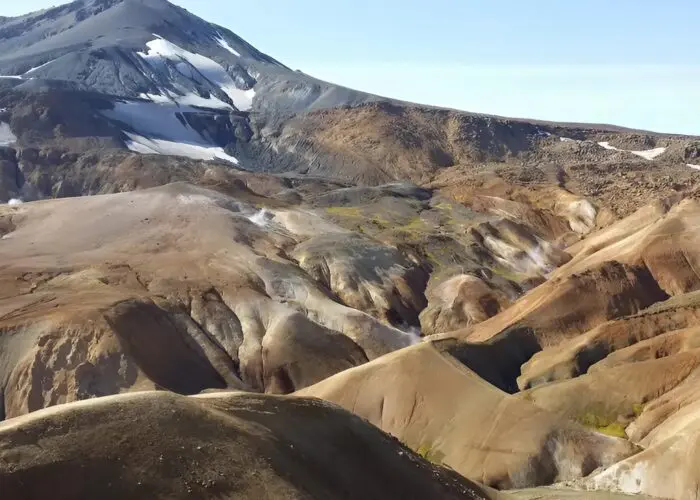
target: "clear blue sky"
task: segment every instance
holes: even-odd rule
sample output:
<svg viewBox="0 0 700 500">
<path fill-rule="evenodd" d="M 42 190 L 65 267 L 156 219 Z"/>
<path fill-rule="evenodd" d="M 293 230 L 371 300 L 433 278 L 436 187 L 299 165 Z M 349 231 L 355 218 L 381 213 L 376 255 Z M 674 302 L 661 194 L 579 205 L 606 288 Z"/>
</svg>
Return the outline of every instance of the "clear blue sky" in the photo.
<svg viewBox="0 0 700 500">
<path fill-rule="evenodd" d="M 175 0 L 177 4 L 206 19 L 231 29 L 256 47 L 292 67 L 327 80 L 379 94 L 424 103 L 503 115 L 569 121 L 602 122 L 669 132 L 700 134 L 700 34 L 697 25 L 700 14 L 700 0 L 589 0 L 577 3 L 566 0 L 335 0 Z M 12 15 L 58 3 L 44 0 L 26 0 L 0 6 L 0 14 Z"/>
</svg>

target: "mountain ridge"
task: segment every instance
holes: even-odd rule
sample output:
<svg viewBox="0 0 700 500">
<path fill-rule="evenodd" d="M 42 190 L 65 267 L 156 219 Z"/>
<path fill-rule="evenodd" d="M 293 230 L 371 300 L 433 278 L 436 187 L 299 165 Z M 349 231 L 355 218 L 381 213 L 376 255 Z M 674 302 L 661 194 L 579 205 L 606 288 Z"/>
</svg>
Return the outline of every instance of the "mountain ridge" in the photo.
<svg viewBox="0 0 700 500">
<path fill-rule="evenodd" d="M 655 177 L 668 169 L 673 176 L 700 162 L 700 145 L 694 137 L 645 132 L 608 125 L 572 124 L 494 116 L 403 102 L 327 83 L 291 69 L 256 49 L 229 30 L 210 23 L 165 0 L 80 1 L 6 20 L 0 27 L 0 88 L 1 122 L 6 123 L 16 139 L 16 148 L 57 148 L 63 154 L 83 154 L 95 148 L 129 149 L 139 154 L 180 155 L 199 161 L 221 161 L 250 171 L 312 175 L 372 185 L 406 179 L 425 185 L 447 178 L 452 170 L 494 168 L 515 169 L 548 166 L 550 179 L 572 164 L 587 169 L 596 162 L 620 162 L 638 170 L 643 163 L 630 152 L 658 149 L 662 154 L 653 160 Z M 21 195 L 25 200 L 52 195 L 45 187 L 34 186 L 35 196 Z M 10 186 L 17 198 L 21 186 Z"/>
<path fill-rule="evenodd" d="M 21 20 L 30 21 L 42 20 L 54 14 L 61 14 L 64 18 L 70 14 L 77 16 L 73 25 L 69 21 L 66 30 L 71 31 L 89 18 L 110 15 L 110 21 L 117 20 L 117 30 L 132 26 L 134 18 L 145 18 L 155 30 L 141 30 L 140 34 L 118 39 L 119 44 L 133 50 L 144 48 L 146 43 L 153 40 L 153 35 L 168 39 L 172 37 L 175 43 L 185 43 L 186 35 L 194 36 L 193 41 L 198 41 L 202 33 L 210 35 L 210 41 L 223 31 L 236 47 L 235 51 L 242 51 L 243 60 L 250 58 L 283 68 L 293 75 L 362 96 L 359 101 L 355 98 L 341 103 L 328 103 L 327 108 L 342 105 L 356 105 L 368 99 L 392 102 L 404 105 L 461 112 L 480 117 L 565 127 L 614 132 L 631 132 L 689 138 L 694 136 L 683 134 L 670 134 L 608 124 L 558 122 L 534 118 L 505 116 L 486 113 L 476 113 L 466 110 L 400 101 L 393 98 L 350 89 L 341 85 L 322 81 L 302 71 L 293 71 L 281 62 L 258 50 L 229 29 L 203 20 L 185 9 L 165 0 L 77 0 L 59 6 L 19 16 L 3 18 L 5 24 Z M 19 54 L 0 56 L 0 73 L 7 75 L 21 75 L 32 69 L 32 76 L 50 78 L 61 74 L 51 74 L 47 66 L 54 62 L 46 54 L 36 53 L 23 54 L 20 50 Z M 110 38 L 104 36 L 104 30 L 90 30 L 89 39 L 77 44 L 79 48 L 109 48 Z M 43 44 L 57 43 L 55 37 L 67 37 L 62 30 L 38 41 L 39 49 L 34 48 L 38 53 Z M 178 30 L 176 18 L 186 18 L 187 22 L 194 24 L 197 30 Z M 2 43 L 4 26 L 0 25 L 0 48 L 13 49 L 13 44 Z M 134 16 L 129 9 L 146 9 Z M 125 96 L 136 97 L 140 94 L 127 92 Z M 220 47 L 226 55 L 231 55 L 230 50 Z M 125 12 L 114 12 L 115 8 L 125 9 Z M 113 95 L 125 95 L 119 92 L 107 92 Z M 89 15 L 77 14 L 87 10 Z M 23 58 L 25 62 L 12 62 Z M 167 21 L 160 24 L 155 19 Z M 68 23 L 60 18 L 61 23 Z M 155 33 L 159 29 L 164 32 Z M 94 20 L 97 25 L 101 23 Z M 32 63 L 25 61 L 31 59 Z"/>
</svg>

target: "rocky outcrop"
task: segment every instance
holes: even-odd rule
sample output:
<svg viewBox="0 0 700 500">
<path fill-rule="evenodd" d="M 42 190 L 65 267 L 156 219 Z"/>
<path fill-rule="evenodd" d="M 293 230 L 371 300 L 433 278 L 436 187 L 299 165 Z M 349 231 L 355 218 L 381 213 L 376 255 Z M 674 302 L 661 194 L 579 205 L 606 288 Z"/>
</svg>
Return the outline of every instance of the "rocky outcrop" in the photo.
<svg viewBox="0 0 700 500">
<path fill-rule="evenodd" d="M 367 312 L 389 324 L 397 326 L 418 327 L 418 315 L 426 306 L 424 292 L 428 278 L 427 273 L 421 268 L 419 260 L 414 256 L 412 260 L 395 249 L 358 235 L 341 233 L 316 236 L 302 243 L 294 249 L 293 257 L 299 262 L 300 267 L 329 289 L 345 304 L 353 308 Z"/>
<path fill-rule="evenodd" d="M 489 318 L 494 316 L 509 306 L 511 302 L 508 296 L 477 276 L 464 274 L 451 277 L 428 292 L 428 307 L 423 310 L 420 315 L 421 325 L 424 335 L 430 335 L 454 330 L 484 321 Z"/>
</svg>

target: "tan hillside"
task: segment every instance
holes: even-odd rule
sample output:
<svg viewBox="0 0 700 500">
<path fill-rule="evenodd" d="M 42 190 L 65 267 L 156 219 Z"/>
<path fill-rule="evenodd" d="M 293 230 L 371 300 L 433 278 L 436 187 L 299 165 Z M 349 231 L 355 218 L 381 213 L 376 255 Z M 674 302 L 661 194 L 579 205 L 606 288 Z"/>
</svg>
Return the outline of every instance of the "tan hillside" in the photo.
<svg viewBox="0 0 700 500">
<path fill-rule="evenodd" d="M 608 465 L 636 452 L 636 448 L 623 440 L 594 433 L 539 409 L 531 403 L 511 396 L 490 385 L 448 353 L 441 350 L 441 344 L 424 343 L 381 358 L 360 367 L 343 372 L 296 393 L 303 396 L 316 396 L 336 403 L 368 420 L 436 463 L 444 464 L 469 478 L 500 489 L 533 486 L 584 477 L 598 467 Z"/>
</svg>

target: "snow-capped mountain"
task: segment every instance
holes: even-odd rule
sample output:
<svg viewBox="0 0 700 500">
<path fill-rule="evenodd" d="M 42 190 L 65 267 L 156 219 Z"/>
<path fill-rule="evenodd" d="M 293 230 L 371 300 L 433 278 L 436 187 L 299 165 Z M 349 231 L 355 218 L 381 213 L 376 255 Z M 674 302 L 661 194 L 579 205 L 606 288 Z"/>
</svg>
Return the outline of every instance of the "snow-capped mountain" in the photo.
<svg viewBox="0 0 700 500">
<path fill-rule="evenodd" d="M 266 56 L 226 29 L 210 24 L 163 0 L 81 0 L 62 6 L 0 22 L 0 70 L 0 74 L 25 79 L 49 79 L 73 82 L 107 94 L 129 97 L 151 95 L 164 97 L 196 94 L 206 96 L 210 94 L 229 105 L 235 104 L 221 85 L 245 92 L 257 83 L 251 73 L 259 74 L 264 67 L 283 68 L 281 64 Z"/>
<path fill-rule="evenodd" d="M 8 162 L 0 176 L 0 202 L 17 197 L 26 199 L 94 193 L 99 182 L 88 179 L 94 172 L 70 158 L 82 155 L 86 165 L 94 165 L 109 151 L 128 149 L 141 154 L 175 155 L 196 160 L 212 160 L 254 171 L 270 171 L 370 184 L 409 179 L 422 183 L 447 167 L 495 162 L 597 163 L 607 160 L 675 162 L 687 170 L 689 165 L 697 165 L 700 145 L 682 143 L 674 147 L 668 137 L 599 125 L 560 124 L 504 118 L 405 103 L 341 87 L 291 69 L 247 43 L 230 30 L 208 22 L 165 0 L 82 0 L 15 18 L 0 18 L 0 161 Z"/>
<path fill-rule="evenodd" d="M 121 138 L 128 148 L 143 153 L 177 154 L 199 159 L 221 159 L 235 164 L 239 161 L 223 149 L 231 145 L 247 113 L 255 112 L 275 115 L 367 101 L 375 97 L 319 81 L 287 67 L 259 51 L 227 29 L 211 24 L 164 0 L 80 0 L 65 5 L 15 18 L 1 18 L 0 24 L 0 85 L 9 85 L 20 91 L 58 87 L 96 92 L 107 96 L 112 105 L 100 106 L 100 113 L 124 131 Z"/>
</svg>

